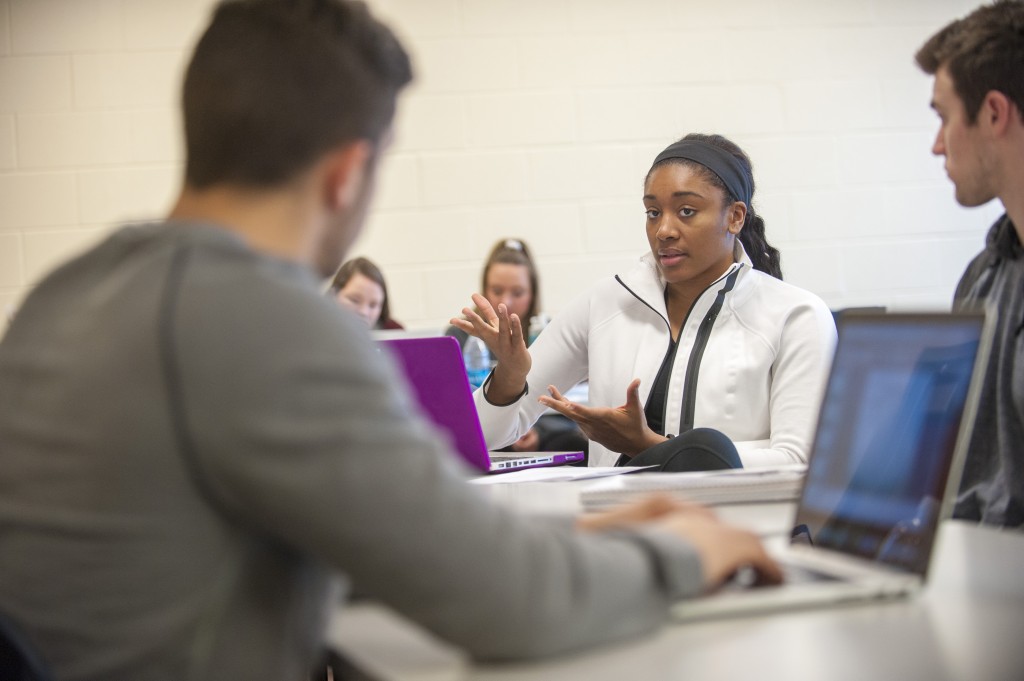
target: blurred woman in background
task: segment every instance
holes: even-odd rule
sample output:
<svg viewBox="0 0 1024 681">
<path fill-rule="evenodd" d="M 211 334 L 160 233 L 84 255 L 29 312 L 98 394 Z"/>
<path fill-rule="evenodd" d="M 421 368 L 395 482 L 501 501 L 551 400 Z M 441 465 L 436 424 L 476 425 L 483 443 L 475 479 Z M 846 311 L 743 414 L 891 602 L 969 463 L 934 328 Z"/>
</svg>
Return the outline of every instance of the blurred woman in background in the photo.
<svg viewBox="0 0 1024 681">
<path fill-rule="evenodd" d="M 370 329 L 401 329 L 405 327 L 391 318 L 386 284 L 381 270 L 371 261 L 362 257 L 357 257 L 346 262 L 339 268 L 328 290 L 328 294 L 334 297 L 340 304 L 354 312 L 365 321 Z"/>
<path fill-rule="evenodd" d="M 482 271 L 480 291 L 495 310 L 499 304 L 505 304 L 510 312 L 516 314 L 526 323 L 534 323 L 536 328 L 545 317 L 538 317 L 540 302 L 538 286 L 539 279 L 536 267 L 528 247 L 524 241 L 514 238 L 507 238 L 496 241 L 487 257 Z M 445 333 L 458 339 L 460 347 L 464 347 L 469 336 L 467 332 L 453 325 L 448 327 Z"/>
</svg>

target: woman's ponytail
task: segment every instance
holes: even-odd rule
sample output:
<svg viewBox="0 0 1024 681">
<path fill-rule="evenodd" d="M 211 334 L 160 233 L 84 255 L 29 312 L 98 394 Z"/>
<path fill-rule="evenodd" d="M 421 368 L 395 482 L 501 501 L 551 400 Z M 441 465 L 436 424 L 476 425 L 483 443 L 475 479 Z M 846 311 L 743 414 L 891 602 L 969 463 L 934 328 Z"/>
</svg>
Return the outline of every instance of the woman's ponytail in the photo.
<svg viewBox="0 0 1024 681">
<path fill-rule="evenodd" d="M 765 227 L 764 220 L 754 212 L 752 208 L 748 207 L 746 218 L 739 237 L 755 269 L 762 271 L 778 279 L 783 280 L 779 251 L 768 243 L 765 236 Z"/>
</svg>

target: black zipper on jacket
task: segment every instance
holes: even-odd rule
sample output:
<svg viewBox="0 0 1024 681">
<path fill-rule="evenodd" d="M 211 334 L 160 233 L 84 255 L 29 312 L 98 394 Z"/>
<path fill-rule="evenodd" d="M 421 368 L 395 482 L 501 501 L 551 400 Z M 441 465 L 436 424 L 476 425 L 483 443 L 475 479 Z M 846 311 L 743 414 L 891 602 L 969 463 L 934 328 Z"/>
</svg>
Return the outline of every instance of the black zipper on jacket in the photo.
<svg viewBox="0 0 1024 681">
<path fill-rule="evenodd" d="M 628 292 L 640 302 L 650 309 L 664 321 L 669 330 L 670 339 L 671 337 L 671 327 L 668 320 L 662 315 L 646 301 L 632 290 L 630 287 L 623 282 L 619 275 L 615 275 L 616 281 Z"/>
<path fill-rule="evenodd" d="M 712 328 L 724 301 L 724 295 L 732 290 L 743 266 L 742 264 L 725 277 L 725 284 L 718 294 L 715 301 L 699 327 L 695 344 L 691 351 L 684 380 L 684 393 L 682 405 L 684 417 L 689 412 L 689 419 L 681 419 L 680 433 L 692 428 L 693 417 L 695 406 L 696 380 L 699 369 L 693 362 L 700 362 Z M 670 322 L 645 300 L 624 283 L 619 276 L 615 275 L 616 281 L 630 294 L 662 319 L 668 328 L 671 346 L 672 339 Z M 667 423 L 667 411 L 669 402 L 666 398 L 662 416 L 662 424 Z M 680 330 L 685 327 L 692 309 L 692 305 L 683 320 Z M 719 279 L 708 286 L 698 295 L 697 300 L 713 286 Z"/>
<path fill-rule="evenodd" d="M 702 321 L 698 329 L 695 341 L 690 353 L 684 378 L 684 389 L 681 406 L 679 434 L 693 429 L 694 416 L 696 403 L 696 394 L 700 363 L 717 317 L 723 307 L 726 294 L 732 290 L 737 280 L 740 268 L 736 268 L 727 278 L 724 285 L 718 292 L 715 300 Z"/>
</svg>

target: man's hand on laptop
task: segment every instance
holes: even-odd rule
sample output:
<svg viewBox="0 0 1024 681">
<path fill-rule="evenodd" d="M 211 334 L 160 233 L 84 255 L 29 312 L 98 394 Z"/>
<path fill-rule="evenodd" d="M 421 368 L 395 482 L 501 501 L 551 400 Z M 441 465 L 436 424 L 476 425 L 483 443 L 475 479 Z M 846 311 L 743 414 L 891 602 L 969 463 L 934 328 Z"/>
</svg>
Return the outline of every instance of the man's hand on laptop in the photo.
<svg viewBox="0 0 1024 681">
<path fill-rule="evenodd" d="M 661 495 L 647 497 L 639 501 L 604 512 L 583 515 L 577 521 L 577 528 L 588 531 L 596 531 L 634 526 L 638 524 L 650 523 L 659 529 L 680 537 L 692 544 L 701 556 L 705 589 L 710 591 L 718 587 L 740 571 L 753 572 L 755 584 L 775 584 L 783 581 L 779 565 L 767 554 L 757 534 L 720 522 L 710 508 Z"/>
<path fill-rule="evenodd" d="M 753 585 L 780 584 L 783 577 L 780 567 L 766 552 L 758 536 L 754 533 L 723 523 L 710 514 L 687 512 L 669 514 L 656 522 L 656 526 L 686 539 L 696 548 L 702 559 L 705 589 L 710 591 L 720 586 L 739 572 L 753 573 Z"/>
</svg>

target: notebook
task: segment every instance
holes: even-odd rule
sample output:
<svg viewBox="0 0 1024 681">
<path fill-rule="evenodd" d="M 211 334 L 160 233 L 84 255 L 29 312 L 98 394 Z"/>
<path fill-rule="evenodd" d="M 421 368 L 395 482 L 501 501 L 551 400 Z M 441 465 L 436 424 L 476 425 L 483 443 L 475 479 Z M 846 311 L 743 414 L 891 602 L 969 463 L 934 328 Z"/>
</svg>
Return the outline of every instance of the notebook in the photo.
<svg viewBox="0 0 1024 681">
<path fill-rule="evenodd" d="M 487 449 L 457 339 L 448 336 L 379 340 L 379 346 L 389 349 L 402 369 L 424 413 L 440 428 L 449 434 L 456 450 L 469 465 L 483 472 L 496 473 L 545 466 L 561 465 L 583 460 L 584 452 L 537 452 L 491 453 Z"/>
<path fill-rule="evenodd" d="M 991 324 L 982 313 L 847 313 L 838 319 L 839 339 L 821 407 L 808 466 L 789 538 L 770 550 L 788 575 L 784 585 L 760 588 L 742 588 L 743 575 L 713 594 L 673 605 L 673 616 L 679 620 L 906 596 L 924 586 L 940 520 L 948 516 L 959 482 L 991 340 Z"/>
<path fill-rule="evenodd" d="M 799 497 L 806 469 L 804 464 L 790 464 L 781 466 L 672 473 L 661 473 L 612 478 L 593 484 L 581 492 L 580 500 L 585 511 L 601 511 L 655 493 L 667 494 L 688 501 L 710 505 L 774 502 L 795 500 Z"/>
</svg>

